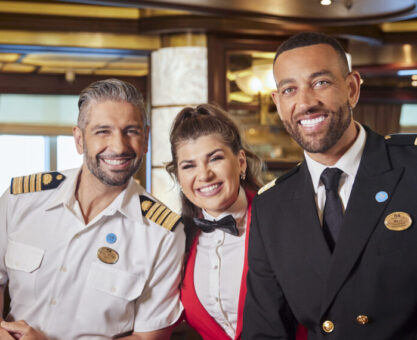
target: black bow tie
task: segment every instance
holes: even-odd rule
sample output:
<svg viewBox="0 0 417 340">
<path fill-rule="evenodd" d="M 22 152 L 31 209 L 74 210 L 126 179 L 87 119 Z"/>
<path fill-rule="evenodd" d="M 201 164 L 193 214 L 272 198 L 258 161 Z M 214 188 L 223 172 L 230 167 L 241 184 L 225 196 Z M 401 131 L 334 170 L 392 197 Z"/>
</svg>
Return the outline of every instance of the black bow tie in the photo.
<svg viewBox="0 0 417 340">
<path fill-rule="evenodd" d="M 232 215 L 228 215 L 217 221 L 211 221 L 203 219 L 197 218 L 193 219 L 196 226 L 204 232 L 209 233 L 213 232 L 215 229 L 219 229 L 224 231 L 225 232 L 235 236 L 238 236 L 239 234 L 238 230 L 236 226 L 236 222 Z"/>
</svg>

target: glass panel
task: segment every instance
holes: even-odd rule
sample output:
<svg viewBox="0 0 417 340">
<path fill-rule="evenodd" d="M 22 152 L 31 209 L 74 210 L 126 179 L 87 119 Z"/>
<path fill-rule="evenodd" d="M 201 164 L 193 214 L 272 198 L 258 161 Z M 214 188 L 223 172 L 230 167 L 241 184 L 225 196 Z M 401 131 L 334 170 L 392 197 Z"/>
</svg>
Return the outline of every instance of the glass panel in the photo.
<svg viewBox="0 0 417 340">
<path fill-rule="evenodd" d="M 81 166 L 83 158 L 83 156 L 78 154 L 76 150 L 75 144 L 73 136 L 57 136 L 57 170 L 61 170 L 73 168 L 77 168 Z"/>
<path fill-rule="evenodd" d="M 279 171 L 271 174 L 271 178 L 281 172 L 297 164 L 303 157 L 302 150 L 286 131 L 277 113 L 271 97 L 271 92 L 276 89 L 275 83 L 272 72 L 272 66 L 275 53 L 254 51 L 232 51 L 227 54 L 227 74 L 226 85 L 228 98 L 227 105 L 227 111 L 232 114 L 238 122 L 244 137 L 254 151 L 266 162 L 267 169 Z M 265 173 L 265 179 L 268 180 L 269 173 Z"/>
<path fill-rule="evenodd" d="M 10 181 L 12 177 L 20 176 L 45 171 L 45 141 L 43 136 L 30 136 L 8 135 L 2 135 L 0 138 L 0 148 L 3 160 L 8 160 L 3 162 L 0 171 L 0 192 L 3 193 L 10 184 Z"/>
<path fill-rule="evenodd" d="M 78 112 L 78 96 L 72 95 L 35 95 L 13 94 L 0 94 L 0 123 L 32 123 L 46 125 L 75 125 L 77 120 Z"/>
<path fill-rule="evenodd" d="M 401 108 L 400 126 L 403 127 L 413 127 L 415 132 L 417 132 L 416 128 L 417 126 L 417 104 L 404 104 Z"/>
</svg>

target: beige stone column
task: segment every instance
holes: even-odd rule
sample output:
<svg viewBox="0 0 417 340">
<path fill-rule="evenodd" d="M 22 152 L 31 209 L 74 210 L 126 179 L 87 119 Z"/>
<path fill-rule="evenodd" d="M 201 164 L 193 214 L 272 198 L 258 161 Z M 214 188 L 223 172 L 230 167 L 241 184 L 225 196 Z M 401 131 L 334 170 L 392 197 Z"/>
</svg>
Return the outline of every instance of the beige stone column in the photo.
<svg viewBox="0 0 417 340">
<path fill-rule="evenodd" d="M 153 52 L 151 58 L 151 104 L 152 108 L 151 113 L 151 191 L 153 195 L 175 211 L 180 212 L 179 187 L 169 176 L 163 165 L 171 160 L 169 137 L 170 128 L 174 118 L 183 107 L 197 105 L 208 101 L 207 76 L 207 55 L 206 40 L 204 35 L 196 35 L 186 34 L 166 37 L 162 37 L 163 47 L 157 51 Z"/>
</svg>

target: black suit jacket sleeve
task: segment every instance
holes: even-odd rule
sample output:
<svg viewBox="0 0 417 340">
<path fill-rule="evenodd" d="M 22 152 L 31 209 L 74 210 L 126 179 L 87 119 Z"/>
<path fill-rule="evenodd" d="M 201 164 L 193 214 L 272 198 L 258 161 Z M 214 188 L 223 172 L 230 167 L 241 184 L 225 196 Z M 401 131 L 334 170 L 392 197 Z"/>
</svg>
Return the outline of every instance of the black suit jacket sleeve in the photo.
<svg viewBox="0 0 417 340">
<path fill-rule="evenodd" d="M 271 268 L 268 255 L 265 248 L 258 219 L 257 207 L 258 201 L 256 196 L 253 202 L 249 241 L 248 257 L 247 292 L 244 310 L 242 338 L 246 340 L 263 339 L 295 339 L 296 327 L 296 321 L 288 305 L 281 288 Z M 264 227 L 271 227 L 270 225 Z"/>
</svg>

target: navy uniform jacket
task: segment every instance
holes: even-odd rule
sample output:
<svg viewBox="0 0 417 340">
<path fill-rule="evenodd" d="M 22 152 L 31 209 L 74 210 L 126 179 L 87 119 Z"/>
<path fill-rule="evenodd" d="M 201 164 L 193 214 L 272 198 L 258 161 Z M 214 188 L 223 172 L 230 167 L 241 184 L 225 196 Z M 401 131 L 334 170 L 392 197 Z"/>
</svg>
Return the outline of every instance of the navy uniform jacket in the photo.
<svg viewBox="0 0 417 340">
<path fill-rule="evenodd" d="M 272 187 L 255 197 L 253 205 L 249 242 L 247 287 L 248 289 L 244 313 L 243 339 L 295 339 L 296 320 L 308 328 L 308 339 L 371 340 L 417 339 L 417 156 L 416 135 L 395 136 L 387 140 L 366 128 L 367 134 L 366 144 L 345 213 L 343 223 L 335 249 L 332 255 L 324 238 L 318 217 L 311 177 L 305 162 L 275 183 Z M 394 212 L 408 213 L 412 219 L 412 224 L 408 229 L 401 231 L 389 230 L 384 223 L 386 216 Z M 384 202 L 378 202 L 375 195 L 382 191 L 386 192 L 388 197 Z"/>
</svg>

